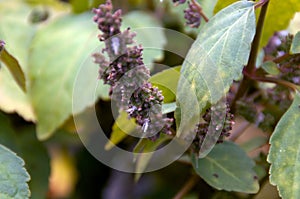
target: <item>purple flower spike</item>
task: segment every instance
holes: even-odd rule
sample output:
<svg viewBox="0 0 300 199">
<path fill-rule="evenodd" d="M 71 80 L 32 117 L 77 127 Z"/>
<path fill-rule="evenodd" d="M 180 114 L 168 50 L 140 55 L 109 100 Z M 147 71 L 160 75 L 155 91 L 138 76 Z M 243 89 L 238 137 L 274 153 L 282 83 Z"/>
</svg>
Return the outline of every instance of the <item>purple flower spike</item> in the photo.
<svg viewBox="0 0 300 199">
<path fill-rule="evenodd" d="M 121 17 L 121 9 L 113 12 L 112 2 L 109 0 L 105 3 L 92 11 L 96 14 L 93 19 L 98 25 L 98 27 L 102 34 L 98 36 L 100 41 L 105 43 L 105 47 L 102 51 L 102 53 L 95 53 L 94 55 L 95 63 L 99 64 L 99 76 L 105 83 L 111 85 L 110 94 L 113 100 L 117 100 L 119 108 L 126 110 L 129 116 L 136 119 L 136 123 L 140 126 L 143 133 L 143 137 L 149 137 L 149 139 L 154 140 L 159 137 L 159 133 L 171 134 L 171 130 L 170 130 L 173 120 L 168 118 L 163 118 L 161 111 L 161 107 L 164 98 L 160 90 L 147 81 L 150 77 L 150 73 L 143 62 L 142 53 L 143 49 L 142 46 L 127 46 L 134 43 L 133 39 L 136 34 L 131 32 L 129 28 L 122 32 L 120 29 L 122 20 Z M 103 54 L 106 52 L 109 58 L 108 62 Z"/>
</svg>

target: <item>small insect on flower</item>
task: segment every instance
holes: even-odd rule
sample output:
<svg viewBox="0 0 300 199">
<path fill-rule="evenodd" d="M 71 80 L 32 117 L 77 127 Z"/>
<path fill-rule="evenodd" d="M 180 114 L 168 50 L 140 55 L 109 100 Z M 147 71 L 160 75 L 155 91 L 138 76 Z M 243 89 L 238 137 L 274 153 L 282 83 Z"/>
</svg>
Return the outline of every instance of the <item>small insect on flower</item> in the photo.
<svg viewBox="0 0 300 199">
<path fill-rule="evenodd" d="M 143 132 L 146 133 L 148 129 L 150 120 L 147 118 L 146 118 L 142 127 Z"/>
<path fill-rule="evenodd" d="M 113 37 L 111 40 L 111 45 L 113 52 L 115 55 L 119 55 L 120 53 L 120 39 L 117 37 Z"/>
</svg>

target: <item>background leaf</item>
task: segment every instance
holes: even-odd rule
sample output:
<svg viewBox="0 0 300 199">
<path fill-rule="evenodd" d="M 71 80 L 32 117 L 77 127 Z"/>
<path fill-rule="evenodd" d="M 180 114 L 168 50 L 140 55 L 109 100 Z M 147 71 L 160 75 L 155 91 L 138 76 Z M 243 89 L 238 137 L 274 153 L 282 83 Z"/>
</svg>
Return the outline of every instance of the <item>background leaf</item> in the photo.
<svg viewBox="0 0 300 199">
<path fill-rule="evenodd" d="M 41 142 L 37 140 L 35 131 L 33 126 L 29 127 L 19 127 L 18 130 L 13 129 L 8 118 L 4 115 L 0 113 L 0 134 L 1 138 L 0 143 L 8 147 L 14 151 L 25 160 L 27 170 L 31 177 L 31 179 L 29 182 L 29 187 L 31 191 L 31 198 L 34 199 L 45 198 L 48 191 L 48 181 L 50 173 L 50 161 L 48 156 L 48 152 Z"/>
<path fill-rule="evenodd" d="M 8 68 L 11 74 L 16 82 L 21 88 L 24 92 L 26 91 L 26 87 L 25 76 L 18 62 L 12 55 L 8 53 L 4 47 L 4 49 L 0 55 L 0 59 Z"/>
<path fill-rule="evenodd" d="M 72 114 L 72 97 L 73 89 L 85 90 L 86 93 L 81 93 L 82 97 L 91 91 L 89 89 L 93 89 L 98 76 L 98 68 L 92 61 L 91 55 L 98 45 L 96 38 L 96 26 L 91 21 L 92 16 L 89 14 L 82 14 L 80 15 L 69 15 L 62 17 L 40 30 L 34 38 L 31 46 L 32 50 L 29 59 L 29 64 L 30 68 L 29 75 L 30 85 L 28 91 L 30 95 L 32 104 L 34 108 L 38 122 L 37 127 L 38 139 L 46 139 Z M 76 113 L 80 111 L 86 106 L 91 104 L 90 99 L 83 100 L 79 107 L 73 111 Z M 107 96 L 107 90 L 100 84 L 99 89 L 101 93 L 96 93 L 95 96 Z M 74 87 L 76 80 L 77 72 L 80 72 L 82 85 Z M 85 72 L 84 74 L 80 71 L 83 67 Z M 86 80 L 84 82 L 82 78 Z"/>
<path fill-rule="evenodd" d="M 255 33 L 255 19 L 253 2 L 240 1 L 222 10 L 216 15 L 205 25 L 192 46 L 181 68 L 181 74 L 177 90 L 177 99 L 178 105 L 181 110 L 181 124 L 177 136 L 184 132 L 189 132 L 195 125 L 198 119 L 196 119 L 201 112 L 209 103 L 214 104 L 222 98 L 227 92 L 234 79 L 237 80 L 241 77 L 243 68 L 246 64 L 249 56 L 251 43 Z"/>
<path fill-rule="evenodd" d="M 223 9 L 224 8 L 230 5 L 231 4 L 232 4 L 238 0 L 218 0 L 214 9 L 214 13 L 216 13 Z"/>
<path fill-rule="evenodd" d="M 267 13 L 265 20 L 265 24 L 263 30 L 260 47 L 261 45 L 261 47 L 265 46 L 268 42 L 270 38 L 274 33 L 275 31 L 279 31 L 287 28 L 291 19 L 292 19 L 295 13 L 300 10 L 300 1 L 296 0 L 287 0 L 283 1 L 279 0 L 270 0 L 269 5 Z"/>
<path fill-rule="evenodd" d="M 192 160 L 193 166 L 197 174 L 201 176 L 207 183 L 218 190 L 235 191 L 249 193 L 256 193 L 259 189 L 259 184 L 254 171 L 253 172 L 254 163 L 240 147 L 231 142 L 224 142 L 224 143 L 215 145 L 213 149 L 205 158 L 199 159 L 194 156 L 193 155 Z"/>
<path fill-rule="evenodd" d="M 15 57 L 19 63 L 21 68 L 24 72 L 26 78 L 27 71 L 27 67 L 29 47 L 33 36 L 36 30 L 36 27 L 29 23 L 29 19 L 31 8 L 19 1 L 10 0 L 12 1 L 0 1 L 0 38 L 5 41 L 6 44 L 5 47 L 9 53 Z M 16 112 L 20 115 L 25 119 L 30 121 L 34 121 L 35 117 L 31 107 L 29 99 L 16 83 L 12 76 L 9 72 L 6 67 L 1 67 L 0 74 L 0 109 L 8 113 Z"/>
<path fill-rule="evenodd" d="M 145 12 L 139 11 L 132 11 L 123 17 L 122 28 L 123 30 L 129 28 L 130 26 L 131 30 L 137 34 L 135 38 L 136 44 L 141 44 L 143 47 L 143 61 L 150 69 L 152 66 L 152 62 L 155 60 L 159 60 L 163 58 L 164 53 L 163 48 L 166 43 L 166 39 L 161 25 L 157 19 L 153 16 Z"/>
<path fill-rule="evenodd" d="M 299 184 L 300 180 L 300 163 L 299 159 L 300 143 L 299 135 L 300 123 L 300 95 L 297 91 L 294 100 L 292 104 L 288 110 L 282 117 L 278 123 L 271 137 L 270 142 L 271 146 L 267 161 L 271 164 L 270 171 L 270 180 L 271 184 L 278 186 L 279 192 L 283 199 L 295 199 L 300 197 L 300 188 Z"/>
<path fill-rule="evenodd" d="M 29 198 L 30 194 L 29 188 L 27 183 L 30 179 L 29 175 L 24 167 L 24 161 L 13 152 L 4 146 L 0 144 L 0 160 L 1 164 L 0 169 L 0 197 L 4 199 L 6 199 L 25 198 L 23 199 Z"/>
</svg>

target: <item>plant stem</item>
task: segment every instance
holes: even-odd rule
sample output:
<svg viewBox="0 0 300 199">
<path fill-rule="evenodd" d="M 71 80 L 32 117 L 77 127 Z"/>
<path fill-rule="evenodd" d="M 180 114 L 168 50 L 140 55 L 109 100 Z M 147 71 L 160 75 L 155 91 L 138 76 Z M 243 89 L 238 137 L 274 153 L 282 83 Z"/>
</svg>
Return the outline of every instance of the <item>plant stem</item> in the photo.
<svg viewBox="0 0 300 199">
<path fill-rule="evenodd" d="M 269 1 L 265 2 L 264 3 L 260 12 L 260 13 L 257 25 L 256 33 L 252 44 L 248 63 L 244 70 L 246 73 L 251 74 L 255 71 L 256 67 L 255 65 L 257 56 L 259 50 L 259 46 L 263 28 L 265 18 L 269 2 Z M 246 76 L 244 76 L 242 82 L 241 82 L 238 90 L 230 106 L 231 109 L 234 114 L 235 110 L 235 104 L 238 99 L 244 96 L 247 91 L 248 91 L 249 85 L 252 85 L 253 81 Z"/>
<path fill-rule="evenodd" d="M 208 17 L 204 14 L 201 6 L 197 1 L 193 0 L 190 1 L 197 7 L 197 9 L 198 13 L 202 16 L 206 23 L 207 22 L 209 21 Z"/>
<path fill-rule="evenodd" d="M 182 199 L 196 184 L 199 180 L 199 177 L 195 175 L 193 175 L 186 183 L 173 198 L 174 199 Z"/>
<path fill-rule="evenodd" d="M 267 77 L 253 76 L 247 76 L 254 80 L 255 80 L 263 82 L 267 82 L 279 84 L 289 88 L 295 91 L 299 91 L 299 87 L 296 85 L 290 82 L 276 78 L 271 77 Z"/>
</svg>

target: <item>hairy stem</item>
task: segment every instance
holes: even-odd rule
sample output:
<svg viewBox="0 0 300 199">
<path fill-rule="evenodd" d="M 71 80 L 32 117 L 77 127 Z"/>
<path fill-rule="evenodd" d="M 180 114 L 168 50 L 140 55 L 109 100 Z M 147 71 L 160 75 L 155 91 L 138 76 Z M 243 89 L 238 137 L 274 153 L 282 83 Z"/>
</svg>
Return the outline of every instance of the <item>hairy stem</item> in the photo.
<svg viewBox="0 0 300 199">
<path fill-rule="evenodd" d="M 197 12 L 202 16 L 206 23 L 207 22 L 209 21 L 208 17 L 204 14 L 202 8 L 200 4 L 194 0 L 191 0 L 191 1 L 197 8 Z"/>
<path fill-rule="evenodd" d="M 195 175 L 191 177 L 186 183 L 173 198 L 174 199 L 182 199 L 196 184 L 199 180 L 199 177 Z"/>
<path fill-rule="evenodd" d="M 251 74 L 255 72 L 256 66 L 255 66 L 257 55 L 259 50 L 259 46 L 263 28 L 266 14 L 269 2 L 270 1 L 265 1 L 261 9 L 257 25 L 256 33 L 252 44 L 248 63 L 244 70 L 247 74 Z M 245 95 L 248 90 L 249 86 L 253 84 L 253 81 L 246 76 L 244 76 L 244 77 L 235 96 L 235 97 L 230 106 L 231 109 L 234 114 L 235 110 L 235 105 L 236 101 Z"/>
</svg>

